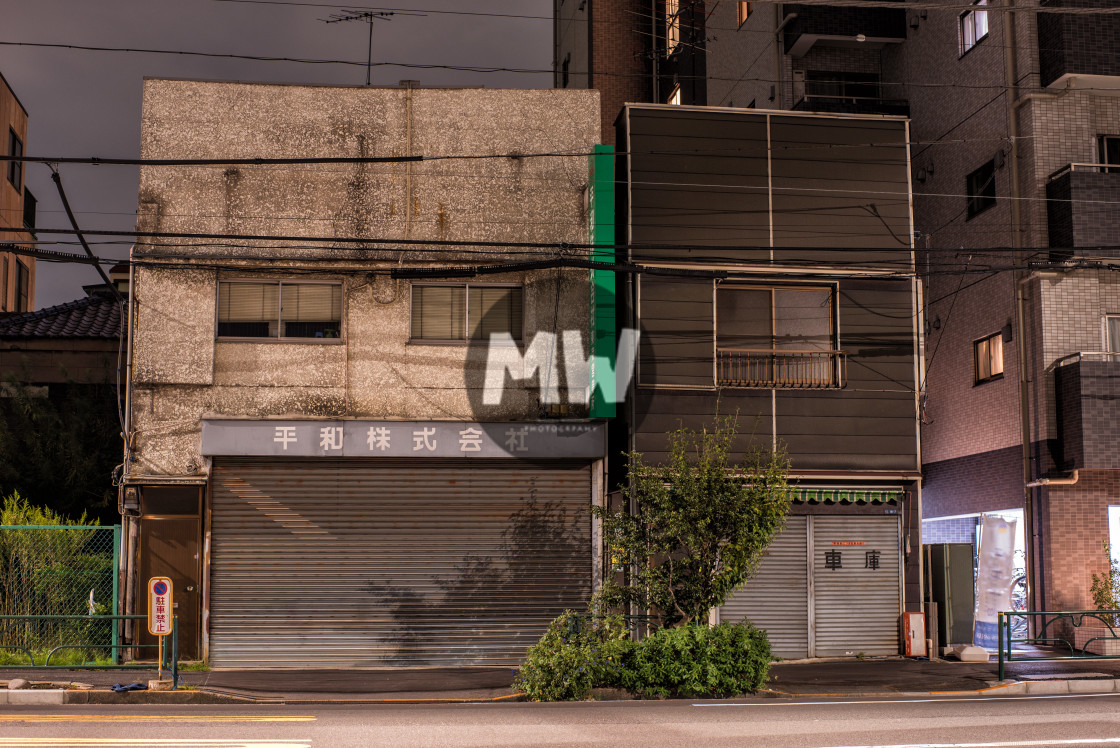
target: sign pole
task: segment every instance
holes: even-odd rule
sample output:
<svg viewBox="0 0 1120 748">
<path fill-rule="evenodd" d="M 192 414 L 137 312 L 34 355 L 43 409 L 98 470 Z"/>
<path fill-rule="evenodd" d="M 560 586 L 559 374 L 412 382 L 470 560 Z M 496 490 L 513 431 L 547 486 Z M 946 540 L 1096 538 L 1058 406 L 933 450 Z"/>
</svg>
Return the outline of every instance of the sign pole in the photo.
<svg viewBox="0 0 1120 748">
<path fill-rule="evenodd" d="M 148 625 L 149 633 L 156 636 L 158 641 L 158 658 L 157 667 L 159 680 L 163 680 L 164 642 L 164 637 L 172 631 L 173 587 L 171 579 L 166 577 L 152 577 L 148 583 Z"/>
</svg>

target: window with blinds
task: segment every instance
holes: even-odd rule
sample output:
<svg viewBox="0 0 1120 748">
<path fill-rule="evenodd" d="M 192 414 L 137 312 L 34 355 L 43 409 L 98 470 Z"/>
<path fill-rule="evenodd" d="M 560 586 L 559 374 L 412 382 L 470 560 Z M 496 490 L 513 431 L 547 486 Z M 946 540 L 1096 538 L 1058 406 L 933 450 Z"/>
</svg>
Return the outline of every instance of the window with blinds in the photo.
<svg viewBox="0 0 1120 748">
<path fill-rule="evenodd" d="M 342 296 L 340 284 L 230 281 L 219 282 L 218 305 L 218 337 L 300 339 L 336 339 L 340 337 Z"/>
<path fill-rule="evenodd" d="M 411 336 L 413 340 L 448 342 L 475 340 L 489 340 L 494 333 L 508 333 L 515 341 L 522 338 L 522 288 L 513 286 L 459 285 L 414 285 L 412 289 Z"/>
</svg>

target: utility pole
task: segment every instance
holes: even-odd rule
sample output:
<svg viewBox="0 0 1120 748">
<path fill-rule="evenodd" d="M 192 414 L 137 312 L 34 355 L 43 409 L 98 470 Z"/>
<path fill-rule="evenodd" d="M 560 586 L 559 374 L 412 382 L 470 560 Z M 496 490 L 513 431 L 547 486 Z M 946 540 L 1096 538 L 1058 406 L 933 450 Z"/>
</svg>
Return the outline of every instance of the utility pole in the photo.
<svg viewBox="0 0 1120 748">
<path fill-rule="evenodd" d="M 388 17 L 395 15 L 395 12 L 371 11 L 347 11 L 342 13 L 332 14 L 328 19 L 320 19 L 327 23 L 333 23 L 357 21 L 365 21 L 369 28 L 369 33 L 367 59 L 366 86 L 371 85 L 372 48 L 372 32 L 374 20 L 392 20 Z"/>
</svg>

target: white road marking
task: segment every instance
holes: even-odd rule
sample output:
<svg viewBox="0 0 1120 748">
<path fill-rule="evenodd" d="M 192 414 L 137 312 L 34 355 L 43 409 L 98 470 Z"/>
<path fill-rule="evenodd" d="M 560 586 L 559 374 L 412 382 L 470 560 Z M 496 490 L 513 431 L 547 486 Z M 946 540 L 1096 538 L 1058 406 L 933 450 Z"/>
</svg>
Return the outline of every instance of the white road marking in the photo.
<svg viewBox="0 0 1120 748">
<path fill-rule="evenodd" d="M 312 748 L 311 740 L 294 740 L 208 739 L 174 740 L 154 738 L 136 739 L 108 738 L 0 738 L 0 746 L 31 748 L 81 748 L 85 746 L 142 746 L 156 748 L 164 747 L 171 748 L 179 746 L 203 746 L 207 748 Z"/>
<path fill-rule="evenodd" d="M 865 705 L 950 702 L 957 703 L 992 701 L 1013 701 L 1108 697 L 1120 696 L 1120 692 L 1069 694 L 1033 695 L 995 697 L 916 698 L 912 699 L 881 700 L 871 697 L 867 700 L 853 701 L 774 702 L 765 702 L 749 703 L 743 702 L 721 703 L 692 703 L 693 707 L 785 707 L 835 705 Z"/>
<path fill-rule="evenodd" d="M 1049 740 L 1019 740 L 1011 742 L 979 742 L 957 743 L 925 743 L 846 746 L 831 746 L 827 748 L 1026 748 L 1032 746 L 1107 745 L 1115 745 L 1120 744 L 1120 736 L 1111 738 L 1092 738 Z"/>
</svg>

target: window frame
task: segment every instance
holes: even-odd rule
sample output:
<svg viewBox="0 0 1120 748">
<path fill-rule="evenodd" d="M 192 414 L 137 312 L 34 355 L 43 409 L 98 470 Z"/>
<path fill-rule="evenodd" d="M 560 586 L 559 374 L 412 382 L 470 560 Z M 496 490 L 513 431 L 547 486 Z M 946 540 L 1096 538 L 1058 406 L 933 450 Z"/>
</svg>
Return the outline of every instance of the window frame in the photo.
<svg viewBox="0 0 1120 748">
<path fill-rule="evenodd" d="M 345 337 L 344 321 L 345 317 L 345 286 L 342 280 L 298 280 L 281 279 L 277 280 L 257 278 L 238 277 L 234 278 L 219 278 L 215 290 L 215 322 L 214 337 L 216 342 L 276 343 L 297 344 L 317 344 L 336 345 L 344 343 Z M 278 286 L 277 299 L 277 336 L 236 336 L 219 334 L 221 283 L 263 285 L 274 284 Z M 338 337 L 298 337 L 281 335 L 283 328 L 283 285 L 304 285 L 333 286 L 339 288 L 340 298 L 339 332 Z"/>
<path fill-rule="evenodd" d="M 675 84 L 673 89 L 670 93 L 666 100 L 666 104 L 674 106 L 680 106 L 682 102 L 682 93 L 680 84 Z"/>
<path fill-rule="evenodd" d="M 22 193 L 23 166 L 23 162 L 18 160 L 12 160 L 7 162 L 7 167 L 6 172 L 7 180 L 18 192 Z M 24 156 L 23 147 L 23 143 L 13 128 L 9 126 L 8 156 L 19 157 Z"/>
<path fill-rule="evenodd" d="M 976 0 L 972 4 L 972 8 L 961 13 L 958 19 L 958 27 L 960 46 L 959 56 L 962 57 L 987 37 L 989 33 L 989 27 L 987 15 L 989 11 L 979 9 L 988 7 L 988 0 Z M 983 26 L 983 34 L 977 34 L 981 18 Z"/>
<path fill-rule="evenodd" d="M 778 282 L 767 282 L 761 279 L 730 278 L 715 283 L 713 301 L 713 379 L 716 388 L 728 387 L 738 389 L 840 389 L 845 386 L 844 355 L 840 348 L 839 282 L 786 283 Z M 830 383 L 825 384 L 801 386 L 779 385 L 776 372 L 769 385 L 743 385 L 721 384 L 720 370 L 719 295 L 722 288 L 730 292 L 737 290 L 770 291 L 770 350 L 776 354 L 788 349 L 776 348 L 778 316 L 776 312 L 775 292 L 779 290 L 824 291 L 828 293 L 829 335 L 829 349 L 820 352 L 829 354 Z"/>
<path fill-rule="evenodd" d="M 967 175 L 965 192 L 966 196 L 966 221 L 982 214 L 997 204 L 997 199 L 995 181 L 996 171 L 995 160 L 994 157 Z M 990 171 L 990 175 L 981 188 L 977 189 L 975 184 L 980 180 L 981 172 Z"/>
<path fill-rule="evenodd" d="M 16 269 L 14 301 L 14 312 L 21 313 L 31 311 L 30 268 L 17 258 L 15 260 Z"/>
<path fill-rule="evenodd" d="M 670 57 L 681 45 L 681 26 L 682 0 L 664 0 L 665 16 L 665 56 Z"/>
<path fill-rule="evenodd" d="M 746 2 L 737 0 L 736 4 L 737 8 L 737 16 L 738 26 L 740 29 L 753 12 L 753 2 Z"/>
<path fill-rule="evenodd" d="M 992 381 L 1003 379 L 1005 370 L 1003 351 L 1003 333 L 1000 331 L 973 341 L 973 387 Z M 981 349 L 986 351 L 985 358 L 987 358 L 988 372 L 987 376 L 981 376 Z M 998 350 L 999 371 L 994 371 L 993 351 Z M 998 347 L 993 348 L 992 342 L 998 339 Z"/>
<path fill-rule="evenodd" d="M 421 282 L 409 284 L 409 330 L 408 345 L 465 346 L 481 343 L 489 345 L 490 341 L 470 337 L 470 288 L 507 288 L 520 290 L 521 295 L 521 328 L 517 335 L 511 335 L 514 343 L 520 343 L 524 340 L 525 326 L 524 301 L 525 296 L 523 283 L 465 283 L 443 282 Z M 426 287 L 463 288 L 463 315 L 464 337 L 460 339 L 419 338 L 414 336 L 412 325 L 413 310 L 416 299 L 413 289 Z"/>
<path fill-rule="evenodd" d="M 1120 173 L 1120 135 L 1100 134 L 1097 137 L 1097 163 L 1104 167 L 1100 170 L 1104 173 Z M 1117 159 L 1113 161 L 1108 160 L 1108 147 L 1110 143 L 1115 144 L 1115 148 Z"/>
<path fill-rule="evenodd" d="M 1118 322 L 1118 332 L 1120 332 L 1120 314 L 1104 314 L 1102 320 L 1102 328 L 1103 344 L 1102 349 L 1108 353 L 1120 353 L 1120 344 L 1114 350 L 1111 344 L 1110 323 L 1114 321 Z"/>
</svg>

